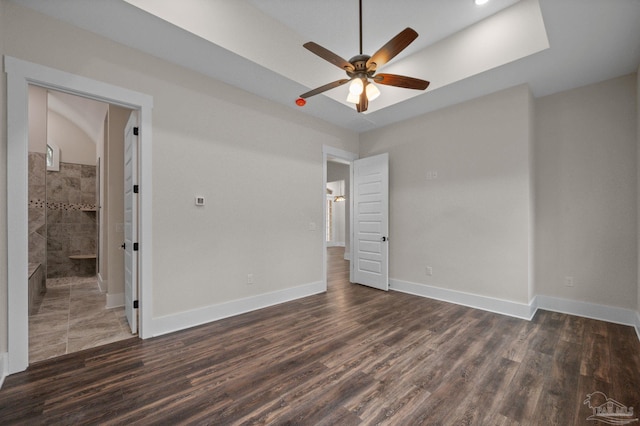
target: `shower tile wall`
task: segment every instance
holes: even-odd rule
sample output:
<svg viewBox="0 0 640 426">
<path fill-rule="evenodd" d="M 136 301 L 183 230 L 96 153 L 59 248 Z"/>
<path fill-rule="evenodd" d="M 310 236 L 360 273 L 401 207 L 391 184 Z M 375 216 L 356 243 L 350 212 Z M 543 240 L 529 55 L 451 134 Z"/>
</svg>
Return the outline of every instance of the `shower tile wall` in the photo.
<svg viewBox="0 0 640 426">
<path fill-rule="evenodd" d="M 29 152 L 28 157 L 28 197 L 29 201 L 28 208 L 28 279 L 29 313 L 32 314 L 37 311 L 46 290 L 46 214 L 45 210 L 46 192 L 46 178 L 45 155 L 41 153 Z"/>
<path fill-rule="evenodd" d="M 28 231 L 29 235 L 28 240 L 29 249 L 28 260 L 30 264 L 40 264 L 44 271 L 46 268 L 46 218 L 45 214 L 46 188 L 45 176 L 46 172 L 45 157 L 44 153 L 29 152 L 28 157 L 29 176 L 28 177 L 28 193 L 29 197 L 28 216 Z"/>
<path fill-rule="evenodd" d="M 60 162 L 60 171 L 47 171 L 46 185 L 47 189 L 47 278 L 93 276 L 96 272 L 96 259 L 69 259 L 70 255 L 95 255 L 97 248 L 97 224 L 95 211 L 85 211 L 96 208 L 96 167 L 92 166 Z"/>
</svg>

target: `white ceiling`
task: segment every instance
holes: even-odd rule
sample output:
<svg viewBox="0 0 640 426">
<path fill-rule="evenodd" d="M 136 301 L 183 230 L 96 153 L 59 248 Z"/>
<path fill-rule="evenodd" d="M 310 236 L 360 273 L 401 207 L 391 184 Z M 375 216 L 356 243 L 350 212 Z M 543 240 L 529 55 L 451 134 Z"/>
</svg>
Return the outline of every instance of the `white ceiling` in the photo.
<svg viewBox="0 0 640 426">
<path fill-rule="evenodd" d="M 492 15 L 508 6 L 515 4 L 520 0 L 493 0 L 481 7 L 473 5 L 473 0 L 399 0 L 393 1 L 363 0 L 363 50 L 365 54 L 372 54 L 392 37 L 405 28 L 409 26 L 418 32 L 419 36 L 401 55 L 408 56 L 475 23 Z M 347 59 L 359 53 L 358 0 L 248 0 L 249 3 L 270 17 L 282 23 L 306 39 L 314 41 Z"/>
<path fill-rule="evenodd" d="M 522 83 L 528 83 L 534 95 L 538 97 L 634 72 L 640 63 L 640 0 L 490 0 L 488 5 L 478 7 L 470 0 L 363 0 L 363 23 L 364 53 L 371 54 L 404 28 L 410 26 L 420 34 L 419 38 L 383 70 L 429 80 L 433 83 L 425 93 L 383 86 L 381 97 L 371 103 L 369 114 L 359 114 L 343 100 L 342 87 L 308 99 L 306 107 L 299 108 L 293 103 L 299 94 L 317 86 L 342 78 L 345 73 L 302 48 L 304 42 L 312 40 L 347 59 L 358 53 L 357 0 L 126 0 L 12 0 L 18 3 L 130 46 L 205 74 L 266 98 L 358 132 L 376 128 Z M 466 50 L 454 50 L 460 43 L 466 43 Z M 511 56 L 502 54 L 511 48 Z"/>
<path fill-rule="evenodd" d="M 48 97 L 47 104 L 48 109 L 59 114 L 75 124 L 88 135 L 92 142 L 98 144 L 104 135 L 104 123 L 108 108 L 108 104 L 90 99 L 51 90 L 47 92 Z"/>
</svg>

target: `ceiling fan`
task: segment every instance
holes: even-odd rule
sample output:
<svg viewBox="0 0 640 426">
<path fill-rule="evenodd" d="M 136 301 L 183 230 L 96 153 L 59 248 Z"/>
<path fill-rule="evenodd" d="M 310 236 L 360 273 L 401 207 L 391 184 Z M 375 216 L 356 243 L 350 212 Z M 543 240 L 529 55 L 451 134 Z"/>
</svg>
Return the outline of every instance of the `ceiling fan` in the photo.
<svg viewBox="0 0 640 426">
<path fill-rule="evenodd" d="M 373 82 L 381 84 L 411 89 L 424 90 L 429 86 L 430 82 L 424 80 L 395 74 L 376 73 L 377 69 L 388 62 L 407 47 L 418 37 L 418 33 L 410 28 L 406 28 L 394 37 L 371 56 L 362 54 L 362 0 L 359 0 L 359 39 L 360 54 L 353 57 L 348 61 L 325 48 L 313 42 L 307 42 L 303 46 L 311 52 L 344 70 L 349 78 L 338 80 L 319 87 L 300 95 L 301 103 L 298 105 L 304 105 L 304 99 L 324 92 L 350 82 L 349 93 L 347 101 L 356 104 L 356 110 L 361 113 L 368 109 L 368 102 L 378 97 L 380 92 Z"/>
</svg>

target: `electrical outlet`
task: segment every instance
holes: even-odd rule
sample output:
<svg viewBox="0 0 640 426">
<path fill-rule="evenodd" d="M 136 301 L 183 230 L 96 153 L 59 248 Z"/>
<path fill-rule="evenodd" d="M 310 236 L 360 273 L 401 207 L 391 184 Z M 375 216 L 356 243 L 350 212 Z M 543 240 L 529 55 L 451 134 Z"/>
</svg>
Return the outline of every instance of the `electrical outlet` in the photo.
<svg viewBox="0 0 640 426">
<path fill-rule="evenodd" d="M 253 284 L 254 282 L 254 278 L 253 274 L 248 274 L 247 277 L 247 284 Z"/>
<path fill-rule="evenodd" d="M 565 278 L 565 286 L 570 287 L 574 287 L 575 282 L 574 281 L 574 277 L 568 276 L 566 277 Z"/>
<path fill-rule="evenodd" d="M 438 175 L 437 171 L 428 171 L 427 174 L 427 179 L 430 180 L 437 179 Z"/>
<path fill-rule="evenodd" d="M 426 271 L 426 275 L 431 276 L 433 275 L 433 268 L 430 266 L 426 266 L 425 273 Z"/>
</svg>

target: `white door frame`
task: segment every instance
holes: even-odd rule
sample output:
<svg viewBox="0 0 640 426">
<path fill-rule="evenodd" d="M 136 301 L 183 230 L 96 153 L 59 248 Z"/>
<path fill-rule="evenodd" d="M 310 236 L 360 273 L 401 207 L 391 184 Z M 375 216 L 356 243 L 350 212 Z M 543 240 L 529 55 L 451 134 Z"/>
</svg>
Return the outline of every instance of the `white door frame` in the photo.
<svg viewBox="0 0 640 426">
<path fill-rule="evenodd" d="M 151 218 L 152 170 L 151 166 L 152 118 L 153 97 L 134 91 L 11 57 L 4 56 L 4 69 L 7 75 L 7 173 L 8 273 L 8 374 L 24 371 L 28 366 L 28 288 L 27 284 L 28 248 L 28 85 L 31 84 L 141 111 L 139 121 L 140 132 L 139 143 L 140 220 L 139 237 L 140 242 L 138 280 L 140 288 L 139 302 L 140 322 L 139 335 L 142 339 L 151 337 L 152 277 L 152 225 Z"/>
<path fill-rule="evenodd" d="M 349 194 L 353 194 L 353 161 L 358 159 L 358 154 L 325 145 L 323 145 L 323 181 L 322 192 L 323 230 L 323 275 L 324 291 L 327 291 L 327 248 L 328 246 L 326 241 L 327 227 L 326 189 L 327 185 L 327 162 L 329 158 L 339 159 L 349 164 L 350 168 L 350 187 Z M 353 228 L 352 216 L 353 206 L 353 198 L 351 195 L 347 201 L 350 205 L 350 210 L 349 218 L 350 230 L 349 235 L 345 235 L 350 251 L 350 259 L 353 259 L 353 240 L 352 236 Z M 354 262 L 350 262 L 350 281 L 353 273 L 352 266 Z"/>
</svg>

